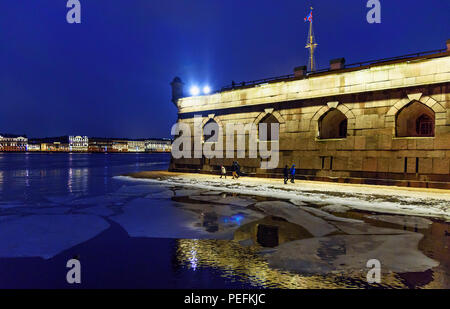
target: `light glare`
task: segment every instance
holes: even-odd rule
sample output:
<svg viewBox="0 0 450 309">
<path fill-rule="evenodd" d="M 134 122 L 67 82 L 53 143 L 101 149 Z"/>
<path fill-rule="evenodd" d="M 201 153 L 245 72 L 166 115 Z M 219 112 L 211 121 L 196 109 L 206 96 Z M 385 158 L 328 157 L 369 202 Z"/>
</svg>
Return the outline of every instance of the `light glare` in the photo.
<svg viewBox="0 0 450 309">
<path fill-rule="evenodd" d="M 190 91 L 191 95 L 195 96 L 199 95 L 200 91 L 200 89 L 196 86 L 192 86 L 190 89 Z"/>
<path fill-rule="evenodd" d="M 209 86 L 205 86 L 203 89 L 203 93 L 205 94 L 209 94 L 211 92 L 211 88 Z"/>
</svg>

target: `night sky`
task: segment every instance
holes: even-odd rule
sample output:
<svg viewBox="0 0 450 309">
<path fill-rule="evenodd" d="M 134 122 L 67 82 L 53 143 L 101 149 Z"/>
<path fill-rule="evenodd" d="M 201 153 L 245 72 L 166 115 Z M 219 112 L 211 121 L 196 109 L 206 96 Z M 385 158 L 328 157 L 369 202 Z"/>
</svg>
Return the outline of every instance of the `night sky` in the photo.
<svg viewBox="0 0 450 309">
<path fill-rule="evenodd" d="M 287 0 L 80 0 L 82 7 L 82 24 L 70 24 L 66 23 L 66 0 L 0 0 L 0 133 L 26 133 L 29 137 L 53 136 L 73 134 L 93 136 L 138 137 L 170 137 L 170 128 L 176 120 L 176 109 L 171 100 L 170 83 L 175 76 L 180 76 L 186 84 L 210 85 L 214 90 L 230 84 L 232 80 L 238 82 L 292 73 L 293 67 L 307 64 L 307 51 L 305 45 L 308 26 L 303 20 L 312 1 Z M 343 57 L 350 63 L 423 51 L 445 48 L 445 41 L 450 38 L 450 0 L 415 1 L 381 0 L 381 24 L 368 24 L 366 20 L 366 0 L 313 0 L 315 32 L 318 44 L 317 59 L 320 68 L 328 67 L 329 59 Z"/>
</svg>

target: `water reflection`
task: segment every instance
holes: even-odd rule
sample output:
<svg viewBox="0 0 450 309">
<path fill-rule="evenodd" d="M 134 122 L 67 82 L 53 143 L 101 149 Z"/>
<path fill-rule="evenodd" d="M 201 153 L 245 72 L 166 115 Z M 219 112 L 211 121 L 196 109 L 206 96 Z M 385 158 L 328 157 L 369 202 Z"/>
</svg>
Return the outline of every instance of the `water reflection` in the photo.
<svg viewBox="0 0 450 309">
<path fill-rule="evenodd" d="M 262 219 L 247 224 L 237 229 L 234 235 L 234 240 L 241 241 L 252 240 L 252 244 L 258 244 L 264 247 L 275 247 L 286 242 L 313 237 L 307 230 L 300 226 L 289 222 L 280 218 L 272 216 L 269 216 Z"/>
<path fill-rule="evenodd" d="M 427 257 L 440 261 L 438 266 L 421 272 L 411 272 L 403 273 L 388 271 L 382 274 L 382 284 L 368 285 L 366 277 L 368 270 L 343 266 L 347 270 L 336 272 L 303 274 L 282 269 L 270 265 L 263 252 L 269 248 L 274 248 L 278 251 L 280 245 L 301 239 L 312 240 L 316 239 L 306 230 L 300 226 L 277 217 L 269 216 L 241 226 L 234 232 L 234 240 L 178 240 L 177 259 L 179 264 L 188 269 L 193 269 L 191 261 L 195 259 L 195 269 L 210 268 L 220 269 L 223 277 L 244 282 L 250 282 L 254 285 L 270 288 L 287 288 L 291 289 L 308 288 L 435 288 L 450 287 L 449 280 L 449 264 L 450 258 L 448 247 L 450 239 L 445 232 L 449 227 L 447 223 L 430 221 L 430 225 L 420 231 L 426 236 L 420 241 L 419 248 Z M 382 249 L 381 244 L 388 239 L 408 239 L 412 234 L 402 236 L 390 235 L 345 236 L 347 235 L 326 237 L 319 242 L 316 253 L 318 259 L 325 261 L 343 261 L 348 258 L 350 262 L 360 249 L 363 257 L 365 251 Z M 378 227 L 402 229 L 401 223 L 398 225 L 379 221 L 374 224 Z M 349 212 L 346 216 L 350 218 L 363 219 L 366 214 Z M 380 256 L 386 263 L 391 257 L 389 249 L 385 255 Z M 295 257 L 304 254 L 296 251 L 289 263 L 294 263 Z M 361 240 L 361 244 L 351 242 L 353 238 Z M 405 242 L 398 246 L 405 246 Z M 368 244 L 370 248 L 364 249 Z M 411 227 L 412 232 L 416 227 Z"/>
<path fill-rule="evenodd" d="M 198 260 L 197 255 L 198 240 L 193 240 L 191 244 L 190 253 L 189 255 L 190 267 L 193 271 L 196 271 L 197 267 Z"/>
<path fill-rule="evenodd" d="M 195 260 L 195 269 L 211 267 L 221 270 L 224 278 L 235 279 L 238 277 L 245 281 L 250 281 L 253 285 L 268 288 L 276 288 L 299 289 L 311 288 L 315 289 L 322 288 L 359 288 L 370 287 L 367 283 L 366 274 L 362 272 L 357 272 L 343 276 L 344 275 L 330 274 L 325 276 L 319 275 L 314 275 L 306 276 L 271 268 L 263 258 L 258 254 L 259 248 L 255 246 L 243 247 L 235 241 L 217 240 L 178 240 L 177 259 L 179 264 L 189 269 L 194 270 L 191 260 Z M 374 285 L 380 287 L 385 287 L 402 288 L 406 287 L 401 278 L 396 275 L 391 273 L 383 276 L 383 281 L 381 285 Z"/>
<path fill-rule="evenodd" d="M 72 193 L 77 192 L 81 192 L 86 191 L 87 187 L 88 187 L 89 177 L 89 169 L 85 168 L 79 169 L 69 168 L 67 178 L 67 186 L 68 192 Z"/>
</svg>

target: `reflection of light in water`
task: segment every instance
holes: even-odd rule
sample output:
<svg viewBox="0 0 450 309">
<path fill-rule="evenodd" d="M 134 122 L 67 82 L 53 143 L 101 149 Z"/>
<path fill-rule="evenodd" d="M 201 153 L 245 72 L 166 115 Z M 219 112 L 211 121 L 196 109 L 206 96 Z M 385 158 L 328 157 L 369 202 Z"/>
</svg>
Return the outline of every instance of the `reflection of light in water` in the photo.
<svg viewBox="0 0 450 309">
<path fill-rule="evenodd" d="M 235 215 L 228 217 L 224 218 L 223 221 L 225 223 L 234 223 L 238 225 L 240 225 L 242 221 L 245 218 L 243 217 L 245 216 L 237 214 L 239 215 Z"/>
<path fill-rule="evenodd" d="M 67 187 L 69 192 L 72 193 L 76 191 L 86 191 L 87 189 L 88 182 L 89 170 L 88 168 L 77 169 L 69 168 L 68 173 Z"/>
<path fill-rule="evenodd" d="M 367 283 L 366 273 L 362 272 L 357 272 L 344 276 L 340 274 L 316 275 L 302 275 L 269 267 L 268 263 L 264 259 L 259 253 L 261 248 L 256 246 L 244 247 L 235 241 L 221 240 L 193 240 L 185 239 L 183 240 L 178 240 L 177 259 L 182 265 L 196 269 L 203 267 L 210 267 L 218 269 L 222 271 L 224 277 L 234 279 L 238 276 L 242 281 L 267 288 L 279 288 L 298 289 L 307 288 L 311 289 L 328 288 L 333 288 L 364 287 Z M 397 278 L 395 273 L 384 274 L 381 286 L 399 288 L 406 286 Z"/>
<path fill-rule="evenodd" d="M 104 185 L 105 191 L 106 191 L 108 180 L 108 167 L 109 166 L 105 165 L 104 170 Z"/>
<path fill-rule="evenodd" d="M 26 169 L 25 176 L 26 177 L 25 180 L 26 186 L 29 187 L 30 185 L 30 174 L 29 169 Z"/>
<path fill-rule="evenodd" d="M 197 250 L 198 240 L 192 240 L 192 245 L 190 249 L 190 255 L 189 259 L 191 270 L 192 268 L 195 272 L 197 268 L 198 259 L 197 256 Z"/>
<path fill-rule="evenodd" d="M 4 179 L 3 171 L 0 171 L 0 191 L 4 190 L 3 189 L 3 181 L 4 183 L 3 179 Z"/>
<path fill-rule="evenodd" d="M 73 191 L 72 185 L 73 173 L 73 169 L 71 168 L 69 168 L 68 177 L 68 183 L 67 188 L 68 186 L 68 190 L 71 194 Z"/>
</svg>

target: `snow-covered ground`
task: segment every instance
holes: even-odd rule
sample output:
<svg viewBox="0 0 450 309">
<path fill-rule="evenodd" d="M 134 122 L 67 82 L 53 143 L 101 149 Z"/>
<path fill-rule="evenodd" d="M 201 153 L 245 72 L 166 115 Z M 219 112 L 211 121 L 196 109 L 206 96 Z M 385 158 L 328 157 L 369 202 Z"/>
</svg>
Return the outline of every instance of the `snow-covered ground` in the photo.
<svg viewBox="0 0 450 309">
<path fill-rule="evenodd" d="M 238 180 L 229 179 L 221 179 L 216 176 L 196 174 L 186 174 L 181 176 L 177 175 L 158 178 L 134 178 L 123 176 L 117 178 L 133 181 L 140 181 L 181 186 L 185 187 L 249 195 L 268 197 L 284 200 L 288 200 L 294 204 L 299 205 L 313 204 L 324 207 L 327 211 L 336 212 L 345 211 L 349 209 L 354 209 L 373 212 L 391 214 L 410 215 L 437 218 L 450 222 L 450 191 L 443 190 L 402 188 L 396 187 L 360 185 L 341 184 L 320 182 L 298 181 L 294 184 L 284 185 L 281 179 L 266 179 L 245 177 Z"/>
</svg>

